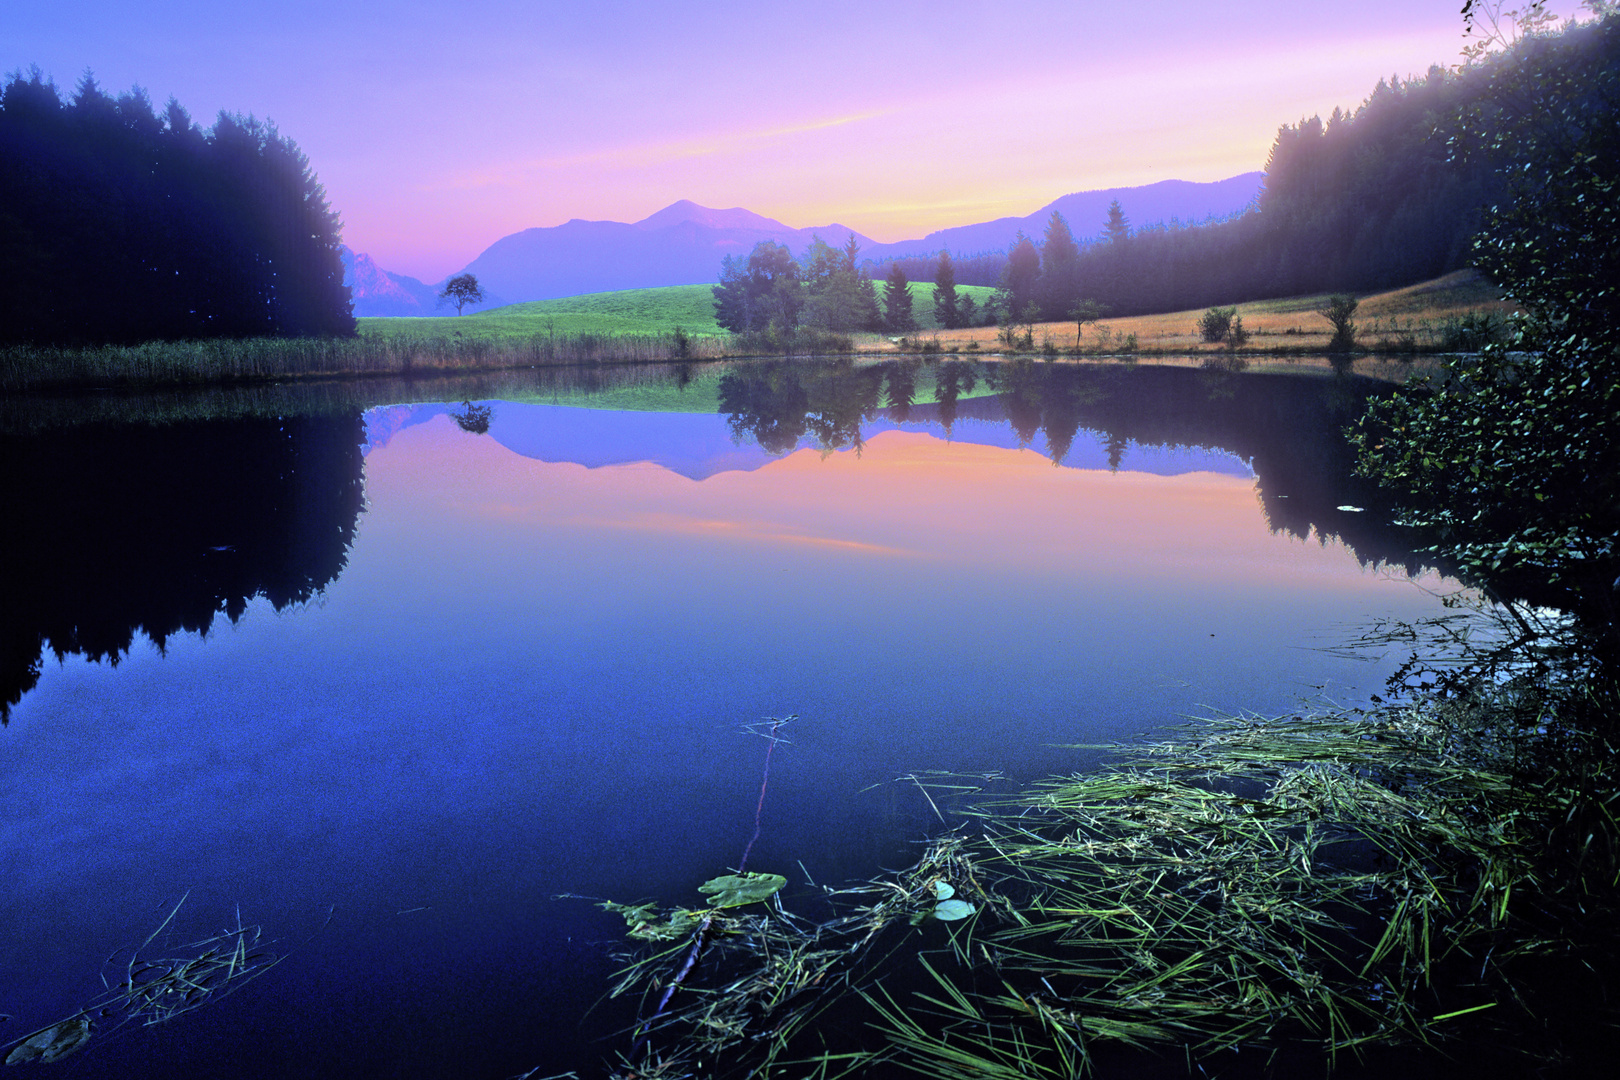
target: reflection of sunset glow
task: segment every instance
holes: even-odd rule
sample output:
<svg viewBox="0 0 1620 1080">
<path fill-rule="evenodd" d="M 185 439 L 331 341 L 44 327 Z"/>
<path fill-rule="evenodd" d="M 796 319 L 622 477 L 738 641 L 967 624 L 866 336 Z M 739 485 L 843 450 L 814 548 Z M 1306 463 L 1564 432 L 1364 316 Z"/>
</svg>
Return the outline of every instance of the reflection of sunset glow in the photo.
<svg viewBox="0 0 1620 1080">
<path fill-rule="evenodd" d="M 368 459 L 368 488 L 378 500 L 432 501 L 448 521 L 505 532 L 511 541 L 551 534 L 587 550 L 614 535 L 642 544 L 797 549 L 814 560 L 903 556 L 968 573 L 1088 580 L 1100 577 L 1160 585 L 1197 579 L 1232 586 L 1317 590 L 1362 587 L 1371 581 L 1341 544 L 1304 543 L 1268 532 L 1251 480 L 1209 473 L 1170 476 L 1057 468 L 1036 452 L 941 441 L 922 432 L 888 431 L 872 436 L 861 455 L 800 450 L 752 472 L 724 472 L 698 482 L 648 463 L 593 468 L 525 459 L 487 438 L 469 437 L 443 418 L 403 433 Z M 391 467 L 398 451 L 414 462 L 404 473 Z"/>
</svg>

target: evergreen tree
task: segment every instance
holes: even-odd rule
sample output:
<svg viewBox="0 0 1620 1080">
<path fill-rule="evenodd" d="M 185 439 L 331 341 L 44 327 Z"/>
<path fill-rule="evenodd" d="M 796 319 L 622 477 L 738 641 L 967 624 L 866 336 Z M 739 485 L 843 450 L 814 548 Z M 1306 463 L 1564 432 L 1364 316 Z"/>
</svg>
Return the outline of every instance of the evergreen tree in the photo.
<svg viewBox="0 0 1620 1080">
<path fill-rule="evenodd" d="M 882 322 L 873 285 L 859 268 L 858 259 L 859 246 L 851 233 L 843 249 L 836 251 L 815 235 L 801 262 L 805 284 L 805 302 L 803 321 L 808 325 L 837 332 L 878 329 Z"/>
<path fill-rule="evenodd" d="M 1036 304 L 1037 286 L 1040 274 L 1040 255 L 1032 241 L 1020 231 L 1008 254 L 1008 260 L 998 286 L 997 301 L 1001 318 L 1009 322 L 1022 319 L 1027 311 Z"/>
<path fill-rule="evenodd" d="M 883 297 L 885 326 L 891 333 L 908 333 L 916 330 L 917 326 L 913 313 L 913 303 L 906 275 L 898 265 L 892 265 L 886 278 Z"/>
<path fill-rule="evenodd" d="M 958 306 L 954 268 L 948 249 L 941 249 L 934 277 L 933 300 L 936 324 L 945 329 L 955 329 L 963 326 Z"/>
<path fill-rule="evenodd" d="M 1107 241 L 1112 244 L 1121 244 L 1130 237 L 1129 220 L 1125 217 L 1120 202 L 1116 199 L 1109 204 L 1104 230 Z"/>
<path fill-rule="evenodd" d="M 161 118 L 139 87 L 113 99 L 87 73 L 65 106 L 54 86 L 37 70 L 13 75 L 0 91 L 0 341 L 81 344 L 260 335 L 353 334 L 355 325 L 339 252 L 340 224 L 303 153 L 269 123 L 222 113 L 210 131 L 200 131 L 172 98 Z"/>
<path fill-rule="evenodd" d="M 1051 322 L 1068 318 L 1079 296 L 1078 268 L 1080 252 L 1065 219 L 1054 209 L 1047 225 L 1041 250 L 1041 268 L 1037 291 L 1043 317 Z"/>
<path fill-rule="evenodd" d="M 958 312 L 959 326 L 965 328 L 974 327 L 980 325 L 980 315 L 976 301 L 971 294 L 962 294 L 959 299 Z"/>
</svg>

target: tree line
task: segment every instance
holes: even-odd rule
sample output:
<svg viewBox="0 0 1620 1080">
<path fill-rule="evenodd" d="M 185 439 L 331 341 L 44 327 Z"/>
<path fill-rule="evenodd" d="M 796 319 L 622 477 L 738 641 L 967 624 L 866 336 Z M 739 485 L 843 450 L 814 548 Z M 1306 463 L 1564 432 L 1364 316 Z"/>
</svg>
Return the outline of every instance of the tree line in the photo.
<svg viewBox="0 0 1620 1080">
<path fill-rule="evenodd" d="M 340 224 L 304 154 L 271 123 L 222 111 L 211 128 L 202 129 L 173 97 L 160 114 L 139 87 L 114 98 L 86 73 L 68 101 L 38 69 L 10 75 L 0 90 L 0 344 L 58 345 L 263 336 L 353 335 L 356 326 L 339 252 Z"/>
<path fill-rule="evenodd" d="M 995 284 L 999 290 L 993 310 L 954 325 L 977 325 L 979 321 L 1067 320 L 1099 312 L 1119 316 L 1219 306 L 1275 296 L 1367 292 L 1407 285 L 1472 265 L 1475 237 L 1487 223 L 1488 210 L 1510 199 L 1513 152 L 1501 119 L 1529 105 L 1507 98 L 1533 76 L 1551 79 L 1551 71 L 1585 72 L 1591 79 L 1620 65 L 1615 36 L 1590 22 L 1540 36 L 1549 45 L 1481 56 L 1457 70 L 1432 67 L 1422 78 L 1382 80 L 1359 108 L 1281 126 L 1270 152 L 1258 205 L 1225 221 L 1193 225 L 1175 223 L 1133 227 L 1116 200 L 1104 222 L 1088 223 L 1082 240 L 1056 210 L 1039 239 L 1020 234 L 1008 251 L 953 260 L 948 252 L 863 265 L 868 276 L 899 270 L 909 279 L 950 285 Z M 1468 154 L 1455 152 L 1463 140 L 1472 148 Z M 1516 82 L 1503 73 L 1523 70 Z"/>
<path fill-rule="evenodd" d="M 880 306 L 878 290 L 859 260 L 859 245 L 852 233 L 841 250 L 833 248 L 817 235 L 800 259 L 784 246 L 773 241 L 760 241 L 746 259 L 728 255 L 722 261 L 720 281 L 713 291 L 717 323 L 734 333 L 765 332 L 788 335 L 802 328 L 828 332 L 871 331 L 912 332 L 917 326 L 908 278 L 900 267 L 892 267 L 885 279 Z"/>
</svg>

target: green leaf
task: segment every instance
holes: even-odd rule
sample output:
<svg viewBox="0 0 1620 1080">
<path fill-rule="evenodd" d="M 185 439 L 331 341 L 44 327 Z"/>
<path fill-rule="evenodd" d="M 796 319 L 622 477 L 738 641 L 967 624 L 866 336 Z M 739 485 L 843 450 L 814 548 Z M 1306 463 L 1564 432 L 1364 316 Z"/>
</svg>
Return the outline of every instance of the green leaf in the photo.
<svg viewBox="0 0 1620 1080">
<path fill-rule="evenodd" d="M 956 899 L 947 899 L 938 904 L 933 911 L 934 916 L 942 921 L 954 921 L 964 919 L 974 914 L 976 910 L 974 906 L 962 900 Z"/>
<path fill-rule="evenodd" d="M 716 907 L 726 908 L 764 901 L 784 887 L 788 881 L 785 877 L 774 874 L 745 873 L 741 875 L 726 875 L 714 878 L 699 887 L 699 891 L 710 895 L 710 904 Z"/>
</svg>

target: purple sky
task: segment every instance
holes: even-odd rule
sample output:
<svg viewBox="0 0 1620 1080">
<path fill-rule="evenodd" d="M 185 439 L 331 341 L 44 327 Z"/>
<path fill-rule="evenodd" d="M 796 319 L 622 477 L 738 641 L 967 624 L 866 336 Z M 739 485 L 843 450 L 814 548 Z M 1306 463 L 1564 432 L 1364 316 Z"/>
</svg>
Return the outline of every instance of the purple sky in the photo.
<svg viewBox="0 0 1620 1080">
<path fill-rule="evenodd" d="M 1214 180 L 1262 167 L 1278 124 L 1360 103 L 1380 78 L 1456 63 L 1462 42 L 1459 0 L 1252 0 L 1246 3 L 1170 2 L 825 0 L 814 4 L 617 2 L 271 0 L 241 5 L 195 0 L 52 0 L 0 8 L 0 63 L 7 72 L 37 64 L 67 92 L 87 67 L 110 92 L 143 85 L 159 106 L 172 94 L 206 125 L 221 108 L 270 118 L 307 153 L 345 223 L 345 240 L 389 269 L 433 282 L 459 269 L 501 235 L 576 218 L 635 221 L 683 197 L 711 207 L 743 206 L 799 228 L 841 222 L 883 242 L 919 236 L 932 229 L 1032 211 L 1066 192 L 1171 179 Z M 1571 15 L 1574 0 L 1552 6 Z"/>
</svg>

